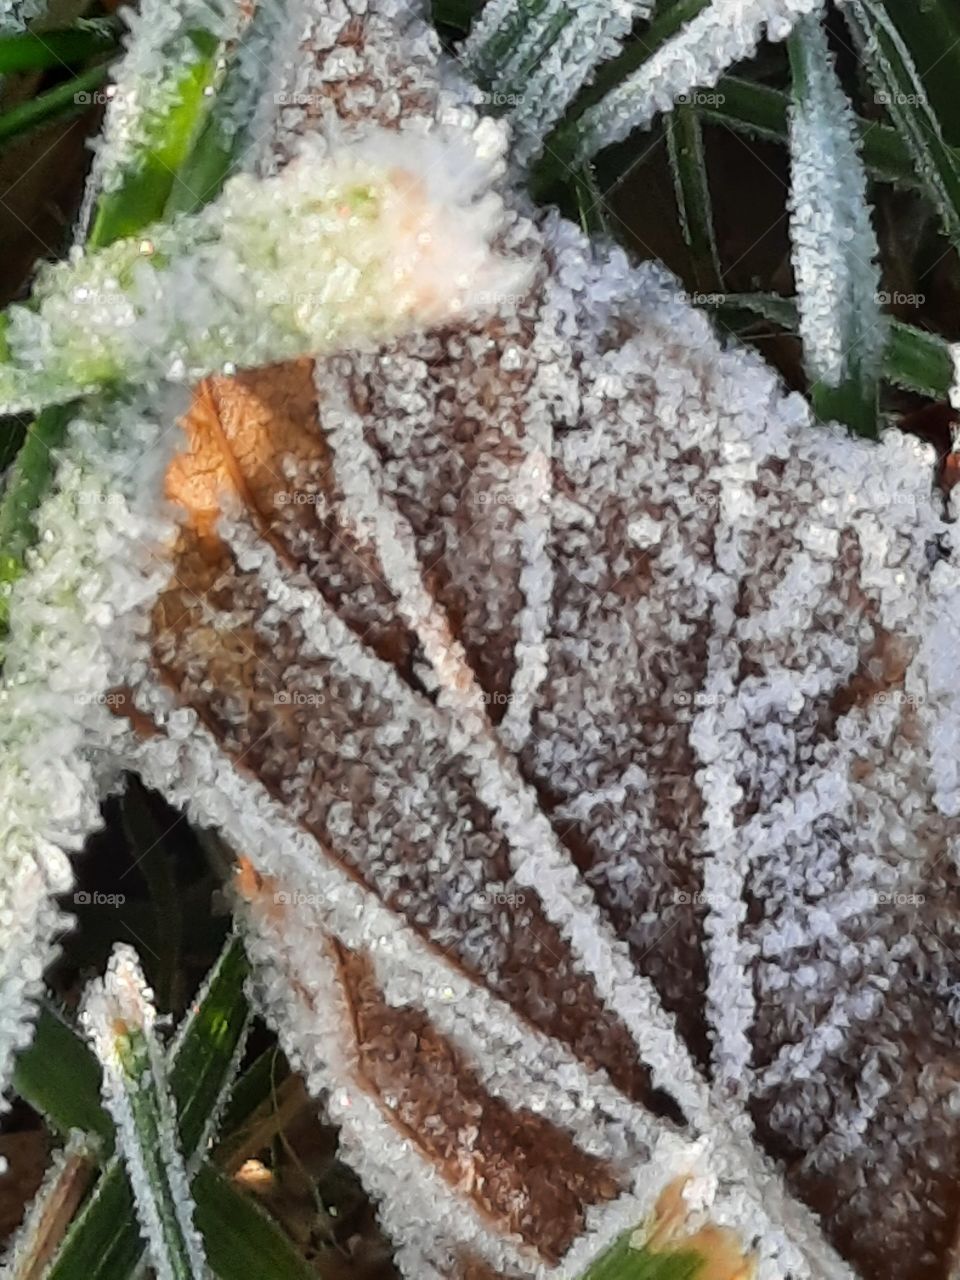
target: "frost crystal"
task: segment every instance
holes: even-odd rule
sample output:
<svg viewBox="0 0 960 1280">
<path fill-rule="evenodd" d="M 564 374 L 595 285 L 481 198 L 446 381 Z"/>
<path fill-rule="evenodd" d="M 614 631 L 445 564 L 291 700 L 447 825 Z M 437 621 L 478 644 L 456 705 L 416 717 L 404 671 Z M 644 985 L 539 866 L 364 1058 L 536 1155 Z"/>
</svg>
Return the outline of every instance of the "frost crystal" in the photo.
<svg viewBox="0 0 960 1280">
<path fill-rule="evenodd" d="M 597 105 L 588 109 L 577 122 L 577 159 L 585 159 L 628 136 L 633 130 L 645 127 L 661 112 L 670 110 L 678 98 L 696 89 L 712 87 L 731 65 L 753 55 L 764 33 L 771 40 L 784 40 L 799 17 L 822 9 L 822 0 L 714 0 Z"/>
<path fill-rule="evenodd" d="M 241 175 L 229 181 L 221 197 L 202 211 L 147 230 L 143 236 L 45 268 L 37 278 L 33 305 L 13 308 L 5 335 L 9 360 L 0 367 L 0 409 L 9 412 L 68 398 L 105 382 L 192 381 L 227 366 L 246 367 L 382 340 L 415 325 L 430 325 L 464 312 L 491 308 L 484 300 L 514 295 L 529 275 L 522 262 L 507 263 L 490 255 L 487 242 L 497 229 L 503 207 L 494 195 L 473 200 L 485 169 L 451 146 L 414 138 L 401 143 L 373 135 L 360 144 L 325 156 L 308 143 L 280 177 L 260 181 Z"/>
<path fill-rule="evenodd" d="M 31 19 L 41 16 L 47 8 L 46 0 L 0 0 L 0 31 L 14 31 L 21 30 Z"/>
<path fill-rule="evenodd" d="M 174 158 L 166 154 L 161 121 L 166 113 L 198 88 L 195 81 L 210 58 L 210 40 L 215 45 L 236 38 L 243 24 L 244 7 L 229 0 L 145 0 L 139 5 L 121 10 L 128 26 L 125 55 L 119 63 L 107 93 L 108 105 L 102 130 L 96 143 L 96 157 L 88 184 L 80 227 L 89 223 L 95 203 L 102 193 L 116 191 L 124 182 L 141 172 L 152 151 L 155 163 L 168 169 Z"/>
<path fill-rule="evenodd" d="M 238 883 L 261 1009 L 340 1125 L 344 1151 L 379 1198 L 405 1274 L 420 1280 L 493 1274 L 571 1280 L 607 1245 L 640 1222 L 675 1178 L 697 1188 L 701 1210 L 756 1255 L 760 1280 L 932 1277 L 950 1249 L 960 1132 L 956 1090 L 960 704 L 955 675 L 960 573 L 927 449 L 892 432 L 875 446 L 815 424 L 753 355 L 723 345 L 659 269 L 594 246 L 558 216 L 498 214 L 496 253 L 532 266 L 532 278 L 452 321 L 367 349 L 208 379 L 184 420 L 186 443 L 165 474 L 183 524 L 157 585 L 96 621 L 97 677 L 134 699 L 98 723 L 83 759 L 132 768 L 243 854 Z M 259 175 L 284 173 L 313 130 L 318 150 L 386 125 L 409 139 L 455 135 L 500 181 L 505 124 L 479 119 L 473 93 L 441 55 L 435 35 L 399 0 L 358 0 L 291 15 L 300 51 L 282 61 L 290 80 L 264 115 Z M 799 5 L 713 5 L 697 39 L 718 38 L 716 71 L 775 17 L 783 36 Z M 121 432 L 75 431 L 62 464 L 64 493 L 77 472 L 117 478 L 140 447 Z M 139 538 L 121 522 L 91 555 L 88 570 L 125 581 Z M 77 602 L 43 574 L 23 590 L 59 636 Z M 124 503 L 125 521 L 148 508 L 160 485 L 140 484 Z M 701 75 L 690 25 L 680 36 L 689 86 Z M 95 526 L 77 511 L 80 546 Z"/>
<path fill-rule="evenodd" d="M 42 990 L 42 971 L 54 956 L 56 935 L 71 922 L 52 904 L 51 895 L 67 892 L 73 876 L 65 854 L 79 853 L 88 834 L 99 824 L 99 799 L 110 780 L 113 767 L 83 749 L 94 738 L 107 744 L 122 731 L 114 712 L 123 696 L 109 692 L 137 650 L 135 616 L 165 580 L 162 560 L 154 556 L 166 527 L 147 504 L 134 514 L 129 503 L 135 494 L 157 493 L 168 452 L 157 446 L 162 428 L 150 422 L 143 405 L 117 405 L 97 425 L 80 418 L 72 429 L 73 452 L 59 468 L 59 487 L 39 512 L 40 539 L 27 578 L 14 586 L 0 697 L 0 969 L 0 1083 L 7 1086 L 14 1052 L 29 1041 L 33 1002 Z M 117 432 L 143 455 L 137 465 L 115 451 Z M 169 396 L 158 410 L 167 425 L 172 406 Z M 108 653 L 106 632 L 113 629 Z"/>
<path fill-rule="evenodd" d="M 650 15 L 649 0 L 578 0 L 573 5 L 560 0 L 536 8 L 518 0 L 492 0 L 485 7 L 460 53 L 467 72 L 491 87 L 478 93 L 478 100 L 509 114 L 514 134 L 514 157 L 524 163 L 539 151 L 544 138 L 600 63 L 616 55 L 636 20 Z M 517 33 L 511 47 L 505 47 L 504 32 Z"/>
<path fill-rule="evenodd" d="M 877 368 L 885 345 L 885 330 L 879 319 L 877 299 L 880 282 L 877 241 L 870 219 L 866 176 L 860 159 L 856 121 L 848 99 L 837 78 L 820 17 L 810 15 L 799 24 L 795 44 L 798 84 L 790 114 L 791 184 L 791 238 L 803 347 L 811 383 L 821 382 L 833 389 L 851 377 L 851 368 Z"/>
</svg>

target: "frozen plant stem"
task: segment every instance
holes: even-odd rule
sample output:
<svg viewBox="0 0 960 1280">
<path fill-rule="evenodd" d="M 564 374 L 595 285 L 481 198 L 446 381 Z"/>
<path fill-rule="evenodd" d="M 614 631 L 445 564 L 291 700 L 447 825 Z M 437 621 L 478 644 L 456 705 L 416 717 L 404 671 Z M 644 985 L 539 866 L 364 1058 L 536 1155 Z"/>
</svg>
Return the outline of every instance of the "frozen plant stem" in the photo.
<svg viewBox="0 0 960 1280">
<path fill-rule="evenodd" d="M 324 156 L 314 145 L 278 177 L 260 180 L 241 174 L 229 181 L 220 199 L 199 213 L 147 229 L 141 238 L 124 240 L 99 253 L 75 253 L 70 261 L 41 270 L 31 306 L 14 306 L 5 315 L 6 364 L 0 365 L 0 412 L 38 409 L 117 382 L 192 382 L 213 373 L 379 342 L 478 309 L 481 301 L 521 291 L 529 278 L 525 265 L 496 258 L 488 244 L 500 225 L 502 205 L 495 195 L 472 201 L 478 173 L 463 166 L 463 158 L 431 140 L 373 138 Z M 437 178 L 459 164 L 467 178 Z"/>
<path fill-rule="evenodd" d="M 133 949 L 119 945 L 113 954 L 104 979 L 91 984 L 81 1017 L 103 1067 L 103 1097 L 116 1125 L 118 1145 L 133 1188 L 140 1224 L 158 1280 L 201 1280 L 207 1273 L 202 1244 L 194 1223 L 195 1208 L 190 1195 L 187 1173 L 176 1139 L 176 1114 L 168 1084 L 164 1056 L 155 1034 L 155 1012 Z"/>
</svg>

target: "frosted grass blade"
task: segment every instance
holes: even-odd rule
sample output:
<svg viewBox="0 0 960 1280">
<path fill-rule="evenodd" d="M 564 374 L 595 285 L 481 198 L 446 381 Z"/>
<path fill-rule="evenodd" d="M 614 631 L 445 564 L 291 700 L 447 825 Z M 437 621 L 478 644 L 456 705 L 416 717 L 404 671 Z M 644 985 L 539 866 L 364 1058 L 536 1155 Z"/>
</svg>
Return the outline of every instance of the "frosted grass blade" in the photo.
<svg viewBox="0 0 960 1280">
<path fill-rule="evenodd" d="M 939 213 L 944 232 L 955 245 L 960 245 L 960 158 L 945 139 L 936 113 L 931 104 L 922 78 L 892 18 L 890 5 L 883 0 L 847 0 L 843 8 L 862 59 L 876 90 L 876 101 L 885 106 L 912 156 L 916 169 Z"/>
<path fill-rule="evenodd" d="M 791 242 L 799 308 L 800 330 L 812 404 L 821 419 L 838 419 L 865 436 L 876 433 L 877 393 L 885 346 L 885 322 L 879 302 L 878 246 L 872 223 L 853 112 L 837 78 L 823 25 L 816 15 L 799 22 L 788 43 L 793 83 L 793 100 L 790 115 L 791 192 L 789 197 Z"/>
<path fill-rule="evenodd" d="M 156 1033 L 156 1015 L 134 951 L 124 945 L 117 945 L 104 978 L 90 985 L 81 1017 L 103 1067 L 103 1097 L 116 1125 L 118 1146 L 132 1187 L 139 1221 L 158 1280 L 201 1280 L 208 1272 L 201 1238 L 194 1222 L 195 1209 L 176 1132 L 176 1115 L 161 1048 Z"/>
</svg>

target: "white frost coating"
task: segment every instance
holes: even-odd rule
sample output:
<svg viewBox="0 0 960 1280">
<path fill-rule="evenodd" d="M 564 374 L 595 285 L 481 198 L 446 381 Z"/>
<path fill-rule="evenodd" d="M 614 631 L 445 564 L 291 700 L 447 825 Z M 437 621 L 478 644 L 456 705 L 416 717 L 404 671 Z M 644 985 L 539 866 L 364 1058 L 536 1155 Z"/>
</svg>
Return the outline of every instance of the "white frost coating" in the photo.
<svg viewBox="0 0 960 1280">
<path fill-rule="evenodd" d="M 141 651 L 134 620 L 139 609 L 156 593 L 166 574 L 155 554 L 170 527 L 142 497 L 158 491 L 158 477 L 168 455 L 147 405 L 115 406 L 98 425 L 82 418 L 71 427 L 55 489 L 38 511 L 39 542 L 28 563 L 29 573 L 12 587 L 9 630 L 0 693 L 0 1089 L 6 1089 L 14 1053 L 30 1041 L 34 1001 L 42 990 L 42 973 L 55 954 L 55 939 L 72 921 L 57 910 L 50 895 L 68 891 L 73 874 L 65 854 L 79 853 L 88 834 L 100 825 L 99 800 L 109 779 L 85 748 L 90 741 L 113 741 L 121 731 L 106 692 Z M 138 464 L 110 450 L 118 435 L 143 454 Z M 157 409 L 161 417 L 174 408 L 169 398 Z"/>
<path fill-rule="evenodd" d="M 857 368 L 876 369 L 882 357 L 885 337 L 877 300 L 880 283 L 879 250 L 872 223 L 854 113 L 837 77 L 820 17 L 813 15 L 803 20 L 796 33 L 793 56 L 803 69 L 795 72 L 790 119 L 791 188 L 789 201 L 791 241 L 798 300 L 800 333 L 810 380 L 835 388 Z"/>
<path fill-rule="evenodd" d="M 562 0 L 543 0 L 535 7 L 520 0 L 487 0 L 460 48 L 458 56 L 467 74 L 476 81 L 504 79 L 524 54 L 542 37 L 544 26 L 567 8 Z"/>
<path fill-rule="evenodd" d="M 480 692 L 458 644 L 450 642 L 446 618 L 422 585 L 408 524 L 379 495 L 373 453 L 349 418 L 328 410 L 328 424 L 350 519 L 375 541 L 386 578 L 398 597 L 398 608 L 418 635 L 439 683 L 437 718 L 444 722 L 452 753 L 461 753 L 474 765 L 476 793 L 497 816 L 507 839 L 516 882 L 537 891 L 547 916 L 568 939 L 573 953 L 593 976 L 600 997 L 631 1032 L 641 1060 L 649 1065 L 654 1082 L 676 1098 L 696 1133 L 708 1136 L 727 1180 L 737 1188 L 736 1221 L 757 1241 L 772 1270 L 760 1272 L 773 1278 L 782 1265 L 811 1280 L 850 1276 L 849 1269 L 821 1238 L 812 1214 L 787 1196 L 772 1165 L 752 1147 L 744 1125 L 731 1126 L 728 1108 L 714 1108 L 703 1080 L 651 983 L 631 967 L 623 944 L 613 938 L 592 897 L 518 773 L 513 756 L 505 755 L 485 716 Z M 363 680 L 376 678 L 387 698 L 410 700 L 412 696 L 391 667 L 367 653 L 331 611 L 319 592 L 301 589 L 281 567 L 272 549 L 256 541 L 249 528 L 223 526 L 241 568 L 257 569 L 273 586 L 269 594 L 302 614 L 305 634 L 318 650 Z M 429 703 L 420 712 L 430 719 Z"/>
<path fill-rule="evenodd" d="M 358 422 L 328 414 L 327 422 L 346 509 L 356 528 L 374 541 L 386 581 L 397 596 L 399 612 L 419 638 L 438 682 L 438 706 L 449 713 L 448 734 L 452 750 L 463 753 L 474 765 L 476 792 L 497 816 L 510 847 L 511 863 L 518 882 L 539 892 L 548 918 L 558 925 L 591 971 L 601 968 L 596 981 L 602 998 L 620 1013 L 634 1037 L 642 1059 L 650 1064 L 655 1080 L 670 1090 L 694 1125 L 708 1124 L 705 1087 L 650 983 L 630 970 L 622 944 L 617 945 L 550 825 L 519 774 L 514 758 L 503 751 L 485 713 L 482 692 L 442 609 L 425 588 L 410 526 L 382 493 L 376 460 Z"/>
<path fill-rule="evenodd" d="M 248 909 L 250 956 L 257 964 L 256 993 L 266 1018 L 277 1028 L 283 1046 L 306 1079 L 311 1094 L 325 1095 L 328 1114 L 340 1127 L 340 1150 L 381 1204 L 380 1218 L 395 1243 L 398 1263 L 408 1275 L 443 1280 L 450 1274 L 445 1264 L 451 1241 L 470 1249 L 495 1268 L 535 1276 L 540 1272 L 530 1251 L 493 1231 L 474 1207 L 458 1198 L 413 1142 L 402 1136 L 356 1078 L 354 1045 L 345 1000 L 329 944 L 319 931 L 311 931 L 306 967 L 299 947 L 292 946 L 286 918 L 275 918 L 251 905 Z"/>
<path fill-rule="evenodd" d="M 88 1183 L 94 1179 L 99 1152 L 96 1141 L 81 1131 L 72 1131 L 65 1144 L 55 1151 L 42 1183 L 31 1201 L 21 1224 L 7 1244 L 0 1267 L 0 1280 L 22 1280 L 23 1276 L 38 1273 L 34 1270 L 38 1258 L 49 1245 L 48 1234 L 52 1218 L 62 1214 L 66 1205 L 78 1202 Z"/>
<path fill-rule="evenodd" d="M 636 20 L 648 16 L 652 5 L 646 0 L 581 0 L 548 4 L 531 13 L 531 6 L 514 3 L 506 5 L 495 0 L 486 6 L 460 53 L 469 74 L 492 85 L 492 92 L 478 92 L 478 102 L 490 101 L 495 109 L 507 106 L 515 137 L 514 157 L 522 165 L 536 155 L 551 127 L 559 120 L 580 88 L 590 80 L 597 65 L 616 55 Z M 525 19 L 527 24 L 520 39 L 511 41 L 505 54 L 491 62 L 488 55 L 491 37 L 500 51 L 504 24 L 511 30 Z"/>
<path fill-rule="evenodd" d="M 547 667 L 546 632 L 549 620 L 554 577 L 548 550 L 552 493 L 552 432 L 547 421 L 527 421 L 529 453 L 520 470 L 512 491 L 521 519 L 517 536 L 520 544 L 522 565 L 519 583 L 525 602 L 519 617 L 519 635 L 515 652 L 516 664 L 506 713 L 499 727 L 499 734 L 507 748 L 514 752 L 520 751 L 529 738 L 531 716 Z"/>
<path fill-rule="evenodd" d="M 590 1208 L 585 1230 L 557 1268 L 538 1264 L 481 1225 L 470 1206 L 453 1200 L 445 1184 L 411 1144 L 402 1139 L 352 1077 L 353 1054 L 342 1047 L 351 1036 L 324 937 L 332 906 L 339 919 L 337 933 L 348 946 L 367 948 L 395 1003 L 423 1006 L 437 1027 L 449 1030 L 485 1083 L 500 1097 L 512 1099 L 516 1085 L 495 1061 L 523 1052 L 527 1069 L 536 1069 L 536 1039 L 516 1023 L 523 1045 L 498 1039 L 510 1031 L 511 1018 L 496 1001 L 488 1008 L 496 1017 L 472 1025 L 464 1005 L 483 995 L 453 969 L 448 973 L 415 943 L 410 950 L 396 942 L 406 931 L 382 922 L 383 909 L 372 903 L 361 914 L 335 902 L 338 895 L 320 891 L 315 897 L 320 906 L 272 907 L 256 900 L 246 907 L 260 1003 L 294 1063 L 306 1074 L 311 1092 L 327 1094 L 329 1114 L 340 1124 L 345 1158 L 362 1174 L 365 1185 L 384 1197 L 381 1217 L 399 1247 L 399 1260 L 412 1275 L 422 1275 L 424 1265 L 432 1266 L 431 1238 L 468 1244 L 494 1266 L 513 1266 L 542 1280 L 572 1280 L 625 1230 L 642 1222 L 665 1185 L 678 1177 L 694 1177 L 710 1190 L 706 1203 L 713 1223 L 730 1227 L 758 1250 L 758 1280 L 782 1280 L 783 1275 L 850 1278 L 826 1250 L 820 1255 L 811 1233 L 808 1260 L 770 1223 L 730 1157 L 723 1134 L 693 1142 L 630 1104 L 612 1099 L 613 1114 L 640 1134 L 650 1150 L 642 1159 L 631 1151 L 634 1176 L 631 1190 L 609 1205 Z M 571 1091 L 570 1104 L 584 1110 L 573 1122 L 583 1149 L 606 1154 L 609 1148 L 588 1132 L 601 1122 L 605 1085 L 581 1094 L 583 1070 L 561 1052 L 559 1073 L 527 1088 L 519 1104 L 550 1116 L 557 1104 L 552 1090 Z M 788 1221 L 795 1211 L 783 1205 L 775 1181 L 763 1174 L 764 1195 Z M 622 1161 L 628 1152 L 609 1152 Z M 792 1226 L 800 1235 L 802 1218 Z"/>
<path fill-rule="evenodd" d="M 698 88 L 708 89 L 735 63 L 753 55 L 764 33 L 771 40 L 784 40 L 799 17 L 822 8 L 822 0 L 714 0 L 642 65 L 594 107 L 589 108 L 577 122 L 575 160 L 585 160 L 638 129 L 647 127 L 657 114 L 670 110 L 678 98 Z"/>
<path fill-rule="evenodd" d="M 243 6 L 232 0 L 146 0 L 140 5 L 121 9 L 129 29 L 125 39 L 125 54 L 117 66 L 112 84 L 107 90 L 108 107 L 96 145 L 96 156 L 87 185 L 78 238 L 83 240 L 97 200 L 102 193 L 115 191 L 143 165 L 147 149 L 156 142 L 158 118 L 178 103 L 185 78 L 210 55 L 199 49 L 190 33 L 203 32 L 224 44 L 238 34 L 243 20 Z M 214 68 L 214 83 L 218 77 L 218 68 Z"/>
<path fill-rule="evenodd" d="M 220 198 L 200 212 L 146 230 L 140 240 L 127 240 L 40 271 L 31 306 L 12 307 L 7 335 L 11 363 L 0 366 L 0 406 L 6 412 L 63 399 L 113 380 L 190 382 L 224 368 L 249 367 L 355 345 L 374 344 L 405 330 L 488 309 L 482 299 L 516 295 L 529 279 L 527 266 L 495 257 L 488 246 L 502 219 L 503 203 L 489 191 L 479 196 L 486 170 L 459 145 L 431 139 L 397 139 L 379 134 L 333 152 L 306 141 L 297 160 L 278 177 L 260 180 L 240 174 L 227 183 Z"/>
<path fill-rule="evenodd" d="M 953 364 L 953 379 L 949 394 L 949 399 L 951 406 L 955 409 L 960 410 L 960 344 L 956 343 L 950 346 L 950 352 Z"/>
<path fill-rule="evenodd" d="M 104 977 L 88 985 L 79 1016 L 103 1068 L 103 1098 L 116 1126 L 118 1145 L 131 1183 L 142 1233 L 158 1280 L 181 1280 L 185 1261 L 191 1276 L 204 1280 L 209 1276 L 200 1235 L 194 1224 L 195 1210 L 186 1169 L 178 1147 L 176 1110 L 168 1088 L 163 1051 L 157 1037 L 155 1009 L 134 949 L 124 944 L 116 944 Z M 145 1125 L 142 1117 L 147 1108 L 154 1112 L 155 1124 Z"/>
<path fill-rule="evenodd" d="M 30 20 L 41 16 L 47 8 L 47 0 L 0 0 L 0 32 L 11 32 L 22 31 Z"/>
</svg>

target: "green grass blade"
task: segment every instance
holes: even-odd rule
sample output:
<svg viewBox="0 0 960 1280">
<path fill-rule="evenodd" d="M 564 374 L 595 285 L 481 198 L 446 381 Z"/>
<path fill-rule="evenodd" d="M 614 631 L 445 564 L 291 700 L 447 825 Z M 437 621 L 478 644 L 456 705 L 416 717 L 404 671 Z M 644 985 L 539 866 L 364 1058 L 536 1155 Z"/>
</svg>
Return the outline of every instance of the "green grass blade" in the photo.
<svg viewBox="0 0 960 1280">
<path fill-rule="evenodd" d="M 186 160 L 210 109 L 222 62 L 222 50 L 219 42 L 205 32 L 195 32 L 177 71 L 178 80 L 172 102 L 164 101 L 162 109 L 148 115 L 142 125 L 145 140 L 120 184 L 102 193 L 88 239 L 90 247 L 101 247 L 135 234 L 146 225 L 162 217 L 180 170 Z"/>
<path fill-rule="evenodd" d="M 883 6 L 904 45 L 924 87 L 928 99 L 945 138 L 954 146 L 960 145 L 960 103 L 957 92 L 957 84 L 960 77 L 960 7 L 952 0 L 883 0 Z"/>
<path fill-rule="evenodd" d="M 788 143 L 788 122 L 789 96 L 779 90 L 731 76 L 722 78 L 716 86 L 717 91 L 709 103 L 699 108 L 702 120 L 723 125 L 750 137 L 783 144 Z M 895 128 L 859 117 L 855 123 L 859 134 L 862 159 L 872 178 L 882 181 L 916 188 L 924 186 L 917 173 L 909 150 Z"/>
<path fill-rule="evenodd" d="M 180 1145 L 189 1164 L 204 1154 L 212 1126 L 231 1087 L 249 1015 L 244 989 L 248 965 L 240 939 L 230 938 L 170 1047 L 168 1077 L 177 1109 Z M 53 1015 L 42 1015 L 36 1042 L 18 1060 L 16 1080 L 18 1091 L 63 1133 L 74 1127 L 98 1134 L 106 1151 L 112 1148 L 114 1124 L 100 1103 L 100 1067 L 89 1047 L 75 1029 Z M 127 1175 L 116 1156 L 107 1165 L 89 1201 L 69 1231 L 47 1280 L 118 1280 L 131 1274 L 143 1252 Z"/>
<path fill-rule="evenodd" d="M 876 435 L 878 388 L 885 346 L 885 321 L 879 305 L 879 251 L 866 197 L 866 178 L 858 152 L 853 113 L 838 80 L 820 15 L 814 14 L 799 20 L 788 40 L 793 89 L 790 123 L 791 186 L 790 200 L 792 252 L 809 397 L 820 419 L 841 421 L 861 435 Z"/>
<path fill-rule="evenodd" d="M 609 222 L 605 215 L 605 205 L 592 164 L 588 162 L 573 171 L 569 183 L 578 219 L 583 230 L 587 235 L 596 236 L 610 235 Z"/>
<path fill-rule="evenodd" d="M 62 441 L 72 413 L 71 405 L 59 405 L 45 409 L 27 429 L 26 436 L 8 475 L 0 507 L 0 636 L 6 633 L 9 613 L 9 599 L 12 586 L 22 572 L 26 550 L 36 539 L 34 514 L 40 498 L 47 488 L 53 468 L 54 452 Z"/>
<path fill-rule="evenodd" d="M 633 1232 L 628 1231 L 583 1273 L 580 1280 L 696 1280 L 703 1272 L 707 1259 L 692 1250 L 680 1250 L 673 1252 L 654 1253 L 645 1248 L 636 1248 L 631 1243 Z"/>
<path fill-rule="evenodd" d="M 247 149 L 258 141 L 250 136 L 250 124 L 254 120 L 261 93 L 261 71 L 271 62 L 282 29 L 285 13 L 284 7 L 269 0 L 260 0 L 244 32 L 238 46 L 229 60 L 218 92 L 194 144 L 180 168 L 164 210 L 164 217 L 170 220 L 176 213 L 194 213 L 211 199 L 238 165 Z"/>
<path fill-rule="evenodd" d="M 479 83 L 488 85 L 501 82 L 512 73 L 514 61 L 531 42 L 535 41 L 537 25 L 548 10 L 548 0 L 489 0 L 460 51 L 460 58 L 468 75 Z"/>
<path fill-rule="evenodd" d="M 96 1135 L 105 1154 L 113 1149 L 114 1126 L 100 1104 L 101 1069 L 89 1047 L 59 1013 L 45 1005 L 39 1012 L 33 1041 L 19 1056 L 13 1078 L 14 1087 L 19 1095 L 50 1120 L 56 1129 L 64 1136 L 75 1130 Z"/>
<path fill-rule="evenodd" d="M 936 400 L 946 400 L 953 382 L 953 363 L 949 344 L 939 336 L 892 319 L 889 323 L 889 337 L 883 365 L 883 377 L 887 382 Z M 790 334 L 798 334 L 798 312 L 795 300 L 768 294 L 726 294 L 712 309 L 727 330 L 740 336 L 755 325 L 757 318 L 769 321 Z"/>
<path fill-rule="evenodd" d="M 120 1158 L 114 1157 L 104 1169 L 94 1191 L 74 1220 L 44 1280 L 119 1280 L 131 1276 L 140 1261 L 144 1246 L 137 1226 L 133 1194 Z"/>
<path fill-rule="evenodd" d="M 152 1265 L 160 1280 L 201 1280 L 207 1268 L 203 1248 L 194 1220 L 195 1211 L 183 1158 L 176 1140 L 176 1114 L 163 1056 L 155 1029 L 155 1013 L 134 952 L 125 945 L 117 945 L 104 978 L 92 984 L 86 996 L 82 1018 L 103 1066 L 103 1098 L 115 1122 L 118 1149 L 123 1159 L 134 1194 L 135 1207 Z"/>
<path fill-rule="evenodd" d="M 649 27 L 637 39 L 626 44 L 620 54 L 599 69 L 592 83 L 581 92 L 564 122 L 559 125 L 547 139 L 542 156 L 531 174 L 531 183 L 534 194 L 541 198 L 555 187 L 575 165 L 583 144 L 582 116 L 614 91 L 655 54 L 685 25 L 707 8 L 711 0 L 678 0 L 666 8 L 660 7 Z"/>
<path fill-rule="evenodd" d="M 235 1076 L 249 1025 L 249 1008 L 245 992 L 249 966 L 242 942 L 234 935 L 227 942 L 215 966 L 181 1026 L 171 1048 L 170 1083 L 177 1104 L 180 1141 L 189 1163 L 193 1153 L 205 1150 Z"/>
<path fill-rule="evenodd" d="M 28 32 L 0 36 L 0 75 L 38 71 L 58 67 L 79 65 L 94 56 L 115 49 L 118 43 L 120 24 L 115 18 L 89 21 L 81 21 L 71 27 L 46 31 L 41 34 Z"/>
<path fill-rule="evenodd" d="M 263 1051 L 256 1059 L 236 1080 L 225 1103 L 221 1119 L 218 1156 L 228 1155 L 245 1135 L 245 1128 L 250 1119 L 258 1109 L 274 1097 L 278 1086 L 285 1077 L 286 1070 L 282 1056 L 278 1048 L 274 1046 Z"/>
<path fill-rule="evenodd" d="M 219 1280 L 317 1280 L 317 1272 L 306 1263 L 290 1240 L 270 1217 L 251 1199 L 238 1190 L 230 1180 L 207 1162 L 197 1173 L 192 1186 L 197 1208 L 197 1221 L 206 1242 L 209 1261 Z"/>
<path fill-rule="evenodd" d="M 33 129 L 57 120 L 62 120 L 86 111 L 94 100 L 94 94 L 101 90 L 109 77 L 109 66 L 105 63 L 90 68 L 71 80 L 35 96 L 0 114 L 0 143 L 19 137 Z"/>
<path fill-rule="evenodd" d="M 179 72 L 181 77 L 174 98 L 164 97 L 160 109 L 145 108 L 137 127 L 145 141 L 127 157 L 126 176 L 97 200 L 87 243 L 90 248 L 104 248 L 123 235 L 134 235 L 151 221 L 165 215 L 179 169 L 185 165 L 202 130 L 216 96 L 205 92 L 217 82 L 221 72 L 221 42 L 206 33 L 193 33 L 188 42 L 189 64 Z M 13 582 L 22 574 L 24 552 L 35 540 L 34 512 L 50 480 L 53 459 L 51 452 L 62 440 L 71 416 L 69 409 L 57 406 L 41 412 L 28 432 L 0 500 L 0 637 L 7 630 L 9 593 Z M 91 93 L 103 85 L 110 71 L 106 65 L 90 69 L 85 75 L 53 91 L 58 110 L 85 110 L 85 105 L 73 101 L 79 93 Z M 38 103 L 49 101 L 49 93 L 0 118 L 0 139 L 13 114 L 13 128 L 37 122 Z M 225 173 L 210 174 L 202 187 L 181 185 L 195 203 L 203 203 L 218 194 Z"/>
<path fill-rule="evenodd" d="M 218 1111 L 233 1082 L 238 1057 L 250 1011 L 244 991 L 249 966 L 241 940 L 231 935 L 170 1046 L 168 1071 L 177 1108 L 180 1139 L 190 1157 L 207 1139 L 207 1117 Z M 34 1043 L 18 1056 L 15 1077 L 17 1091 L 63 1133 L 76 1129 L 97 1134 L 109 1150 L 115 1126 L 101 1106 L 101 1068 L 87 1043 L 77 1030 L 48 1008 L 41 1010 Z"/>
<path fill-rule="evenodd" d="M 701 126 L 697 109 L 691 105 L 681 104 L 665 117 L 665 126 L 668 154 L 684 240 L 690 253 L 694 280 L 699 290 L 710 291 L 721 287 L 722 275 L 714 230 L 714 223 Z"/>
<path fill-rule="evenodd" d="M 945 139 L 938 116 L 931 104 L 923 80 L 893 19 L 894 6 L 886 0 L 849 0 L 844 10 L 862 59 L 875 86 L 877 102 L 884 104 L 913 159 L 915 167 L 939 213 L 945 234 L 956 245 L 960 246 L 960 159 Z"/>
</svg>

